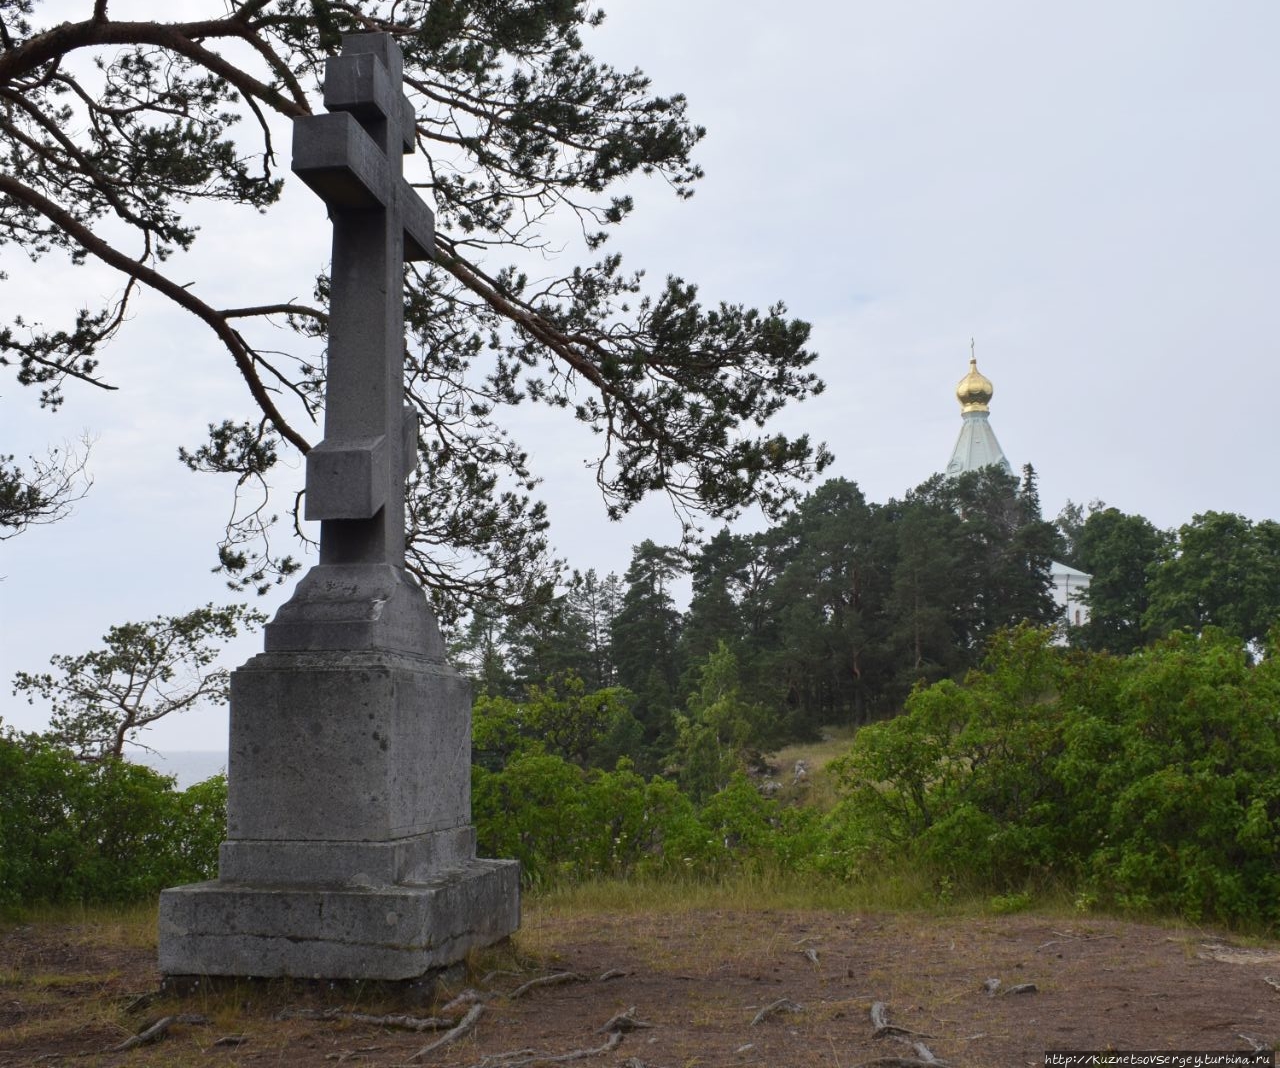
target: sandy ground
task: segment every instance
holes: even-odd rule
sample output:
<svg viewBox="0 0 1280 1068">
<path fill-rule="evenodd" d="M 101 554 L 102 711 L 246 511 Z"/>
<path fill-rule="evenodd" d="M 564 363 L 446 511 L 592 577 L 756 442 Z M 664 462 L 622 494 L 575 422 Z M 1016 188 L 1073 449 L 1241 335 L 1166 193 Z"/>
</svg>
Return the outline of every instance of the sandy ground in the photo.
<svg viewBox="0 0 1280 1068">
<path fill-rule="evenodd" d="M 1090 918 L 1066 919 L 1027 916 L 950 918 L 804 911 L 684 911 L 674 914 L 556 913 L 533 911 L 515 945 L 485 952 L 426 1003 L 365 991 L 242 986 L 178 998 L 158 997 L 153 945 L 118 944 L 76 924 L 21 925 L 0 929 L 0 1065 L 407 1065 L 498 1068 L 561 1063 L 652 1068 L 946 1064 L 982 1068 L 1043 1065 L 1048 1050 L 1273 1050 L 1280 1042 L 1280 945 L 1231 940 L 1197 930 Z M 445 1015 L 451 1027 L 469 1014 L 474 1025 L 456 1041 L 414 1057 L 447 1031 L 407 1032 L 391 1021 L 360 1017 Z M 190 1016 L 167 1027 L 156 1041 L 118 1052 L 107 1052 L 167 1016 Z M 510 997 L 531 979 L 570 975 Z M 299 1018 L 298 1011 L 331 1012 L 331 1018 Z"/>
</svg>

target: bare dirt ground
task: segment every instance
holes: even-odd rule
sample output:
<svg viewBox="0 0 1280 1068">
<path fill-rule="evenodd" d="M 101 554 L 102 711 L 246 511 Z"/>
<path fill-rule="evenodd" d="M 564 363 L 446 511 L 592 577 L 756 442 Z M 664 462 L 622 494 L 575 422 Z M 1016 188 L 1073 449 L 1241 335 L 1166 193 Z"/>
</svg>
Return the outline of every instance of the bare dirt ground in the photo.
<svg viewBox="0 0 1280 1068">
<path fill-rule="evenodd" d="M 611 1068 L 701 1068 L 941 1064 L 993 1068 L 1043 1064 L 1045 1050 L 1271 1050 L 1280 1042 L 1280 944 L 1260 945 L 1189 929 L 1089 918 L 1062 919 L 1031 915 L 951 918 L 782 910 L 559 914 L 534 908 L 515 945 L 487 952 L 470 962 L 469 974 L 443 985 L 435 1002 L 409 1004 L 386 995 L 264 986 L 138 1000 L 158 987 L 153 945 L 144 938 L 111 938 L 75 923 L 0 927 L 0 1066 L 37 1065 L 382 1066 L 405 1065 L 500 1068 L 570 1063 Z M 447 1028 L 470 1016 L 475 1025 L 456 1041 L 415 1057 L 448 1031 L 418 1032 L 344 1014 L 430 1016 L 467 988 L 481 997 L 449 1007 Z M 152 1042 L 108 1053 L 163 1018 L 182 1014 Z M 573 977 L 510 995 L 529 980 L 566 973 Z M 319 1013 L 333 1009 L 332 1018 L 298 1018 L 298 1009 Z M 627 1011 L 638 1026 L 606 1023 Z"/>
</svg>

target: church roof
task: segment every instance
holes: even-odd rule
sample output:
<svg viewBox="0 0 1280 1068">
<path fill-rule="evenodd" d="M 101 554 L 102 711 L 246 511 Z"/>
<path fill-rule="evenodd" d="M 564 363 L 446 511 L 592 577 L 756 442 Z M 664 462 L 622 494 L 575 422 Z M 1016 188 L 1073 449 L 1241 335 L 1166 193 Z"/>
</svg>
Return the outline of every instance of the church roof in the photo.
<svg viewBox="0 0 1280 1068">
<path fill-rule="evenodd" d="M 990 380 L 978 371 L 975 356 L 971 355 L 969 372 L 961 379 L 956 389 L 956 395 L 962 409 L 962 427 L 946 471 L 947 475 L 954 476 L 994 465 L 1011 474 L 1013 470 L 1001 447 L 989 422 L 989 405 L 994 389 Z"/>
<path fill-rule="evenodd" d="M 1051 562 L 1050 571 L 1055 578 L 1059 576 L 1077 579 L 1091 580 L 1092 575 L 1056 560 Z"/>
</svg>

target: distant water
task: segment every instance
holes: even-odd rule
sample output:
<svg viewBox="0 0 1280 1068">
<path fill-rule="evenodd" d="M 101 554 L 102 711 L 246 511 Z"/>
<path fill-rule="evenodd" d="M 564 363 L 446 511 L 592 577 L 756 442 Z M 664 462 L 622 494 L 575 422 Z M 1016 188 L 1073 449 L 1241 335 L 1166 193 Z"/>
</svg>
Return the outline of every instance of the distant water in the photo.
<svg viewBox="0 0 1280 1068">
<path fill-rule="evenodd" d="M 227 755 L 225 751 L 197 751 L 134 752 L 128 753 L 128 759 L 136 763 L 144 764 L 163 774 L 175 776 L 178 789 L 183 789 L 226 771 Z"/>
</svg>

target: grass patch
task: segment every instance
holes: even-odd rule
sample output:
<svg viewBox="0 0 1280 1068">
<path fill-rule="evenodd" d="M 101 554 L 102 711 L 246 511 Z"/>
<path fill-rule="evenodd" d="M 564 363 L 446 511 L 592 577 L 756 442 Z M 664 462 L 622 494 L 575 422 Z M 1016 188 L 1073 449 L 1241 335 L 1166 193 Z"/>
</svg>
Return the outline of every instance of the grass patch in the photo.
<svg viewBox="0 0 1280 1068">
<path fill-rule="evenodd" d="M 792 771 L 797 760 L 804 759 L 810 770 L 820 770 L 832 761 L 847 753 L 858 728 L 850 726 L 828 726 L 820 729 L 820 738 L 816 741 L 795 743 L 780 749 L 769 758 L 772 763 L 779 765 L 782 771 L 788 773 Z"/>
<path fill-rule="evenodd" d="M 858 879 L 844 881 L 806 873 L 773 872 L 732 874 L 721 879 L 604 879 L 543 890 L 526 896 L 526 911 L 530 918 L 597 912 L 632 914 L 660 913 L 680 914 L 704 910 L 748 911 L 797 909 L 801 910 L 926 913 L 940 915 L 998 914 L 1041 907 L 1041 898 L 1016 894 L 1016 909 L 1010 899 L 994 899 L 984 893 L 959 891 L 929 874 L 903 865 L 900 869 L 881 868 Z M 1068 905 L 1051 895 L 1054 910 Z"/>
<path fill-rule="evenodd" d="M 0 932 L 28 925 L 57 926 L 65 930 L 68 943 L 73 946 L 102 949 L 156 949 L 158 941 L 158 901 L 152 901 L 120 906 L 42 905 L 25 908 L 0 926 Z"/>
<path fill-rule="evenodd" d="M 848 726 L 821 728 L 819 740 L 792 744 L 764 757 L 765 761 L 776 770 L 776 778 L 782 787 L 777 796 L 780 801 L 813 807 L 822 812 L 829 812 L 839 800 L 834 779 L 828 771 L 828 764 L 848 753 L 857 728 Z M 796 768 L 799 761 L 804 761 L 805 773 L 803 778 L 796 779 Z"/>
</svg>

